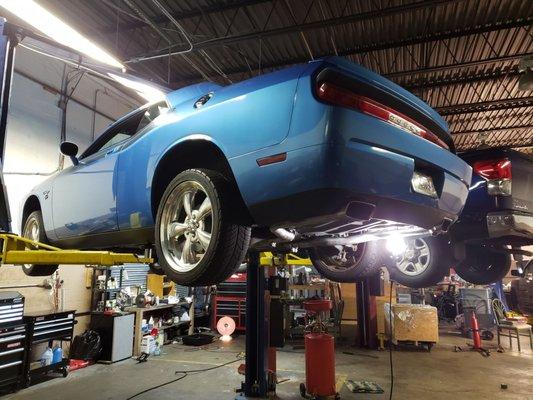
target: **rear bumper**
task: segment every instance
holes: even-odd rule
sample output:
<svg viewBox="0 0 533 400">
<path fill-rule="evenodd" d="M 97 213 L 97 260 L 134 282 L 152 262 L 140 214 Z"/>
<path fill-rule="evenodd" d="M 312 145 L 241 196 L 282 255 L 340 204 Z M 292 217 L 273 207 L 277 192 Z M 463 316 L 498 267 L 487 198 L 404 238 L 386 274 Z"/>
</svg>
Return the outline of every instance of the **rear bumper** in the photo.
<svg viewBox="0 0 533 400">
<path fill-rule="evenodd" d="M 533 240 L 533 215 L 509 211 L 499 212 L 489 213 L 486 218 L 487 222 L 487 228 L 490 239 L 515 237 L 518 238 L 525 238 Z"/>
<path fill-rule="evenodd" d="M 344 145 L 327 144 L 307 147 L 287 153 L 286 161 L 259 168 L 254 181 L 272 183 L 276 180 L 280 185 L 267 186 L 273 188 L 268 199 L 249 205 L 251 214 L 259 225 L 294 227 L 300 232 L 318 232 L 339 233 L 353 228 L 346 225 L 353 224 L 361 226 L 360 221 L 384 220 L 429 229 L 453 222 L 461 211 L 468 195 L 467 185 L 455 176 L 438 167 L 425 165 L 424 173 L 432 175 L 439 197 L 433 198 L 414 192 L 411 187 L 412 173 L 420 168 L 414 158 L 361 142 L 351 141 Z"/>
</svg>

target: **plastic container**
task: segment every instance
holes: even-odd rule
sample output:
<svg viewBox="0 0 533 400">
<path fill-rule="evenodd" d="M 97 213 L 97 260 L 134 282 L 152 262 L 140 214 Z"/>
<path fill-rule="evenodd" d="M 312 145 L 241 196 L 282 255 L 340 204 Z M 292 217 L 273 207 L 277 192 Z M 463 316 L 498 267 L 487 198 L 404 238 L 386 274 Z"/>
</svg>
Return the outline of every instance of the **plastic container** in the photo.
<svg viewBox="0 0 533 400">
<path fill-rule="evenodd" d="M 52 364 L 53 357 L 53 353 L 51 348 L 47 347 L 45 351 L 42 353 L 40 363 L 41 361 L 41 366 L 48 366 Z"/>
<path fill-rule="evenodd" d="M 63 351 L 61 347 L 59 346 L 55 346 L 52 352 L 53 354 L 52 362 L 53 364 L 61 362 L 63 358 Z"/>
</svg>

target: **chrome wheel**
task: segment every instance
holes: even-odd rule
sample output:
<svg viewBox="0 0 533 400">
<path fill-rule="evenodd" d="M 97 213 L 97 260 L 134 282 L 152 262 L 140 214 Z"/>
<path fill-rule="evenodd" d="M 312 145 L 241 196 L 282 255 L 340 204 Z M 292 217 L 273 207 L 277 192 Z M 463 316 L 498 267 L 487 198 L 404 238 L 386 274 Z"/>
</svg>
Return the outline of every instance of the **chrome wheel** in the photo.
<svg viewBox="0 0 533 400">
<path fill-rule="evenodd" d="M 38 222 L 35 218 L 29 218 L 26 222 L 25 226 L 24 227 L 23 237 L 36 241 L 39 241 L 40 237 L 40 228 Z"/>
<path fill-rule="evenodd" d="M 430 251 L 427 242 L 421 238 L 417 238 L 415 239 L 406 239 L 407 249 L 401 258 L 396 262 L 396 266 L 400 271 L 406 275 L 415 276 L 421 274 L 426 271 L 430 264 Z"/>
<path fill-rule="evenodd" d="M 211 201 L 207 192 L 201 184 L 195 181 L 185 181 L 176 186 L 167 198 L 163 207 L 161 217 L 160 232 L 161 248 L 165 259 L 171 268 L 178 272 L 182 273 L 190 271 L 198 265 L 208 250 L 211 243 L 212 230 L 214 225 Z"/>
</svg>

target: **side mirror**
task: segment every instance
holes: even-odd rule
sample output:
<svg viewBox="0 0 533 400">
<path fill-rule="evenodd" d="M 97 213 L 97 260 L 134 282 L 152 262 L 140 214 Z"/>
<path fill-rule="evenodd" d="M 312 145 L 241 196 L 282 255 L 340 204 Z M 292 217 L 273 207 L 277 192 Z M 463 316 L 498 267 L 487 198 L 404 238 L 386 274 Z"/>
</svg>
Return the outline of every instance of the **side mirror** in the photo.
<svg viewBox="0 0 533 400">
<path fill-rule="evenodd" d="M 72 161 L 73 165 L 78 165 L 79 161 L 77 157 L 76 158 L 78 151 L 78 146 L 74 143 L 66 141 L 60 144 L 60 152 L 65 155 L 70 157 L 71 161 Z"/>
</svg>

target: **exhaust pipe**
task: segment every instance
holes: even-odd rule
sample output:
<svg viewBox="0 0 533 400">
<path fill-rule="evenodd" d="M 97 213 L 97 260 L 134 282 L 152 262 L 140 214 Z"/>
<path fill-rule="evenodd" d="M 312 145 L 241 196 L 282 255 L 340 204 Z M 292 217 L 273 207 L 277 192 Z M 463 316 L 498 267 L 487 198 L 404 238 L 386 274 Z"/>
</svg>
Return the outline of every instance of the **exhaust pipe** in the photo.
<svg viewBox="0 0 533 400">
<path fill-rule="evenodd" d="M 271 232 L 279 238 L 285 241 L 289 241 L 289 242 L 293 241 L 296 237 L 296 233 L 290 232 L 289 230 L 282 228 L 277 228 L 275 229 L 271 229 Z"/>
</svg>

